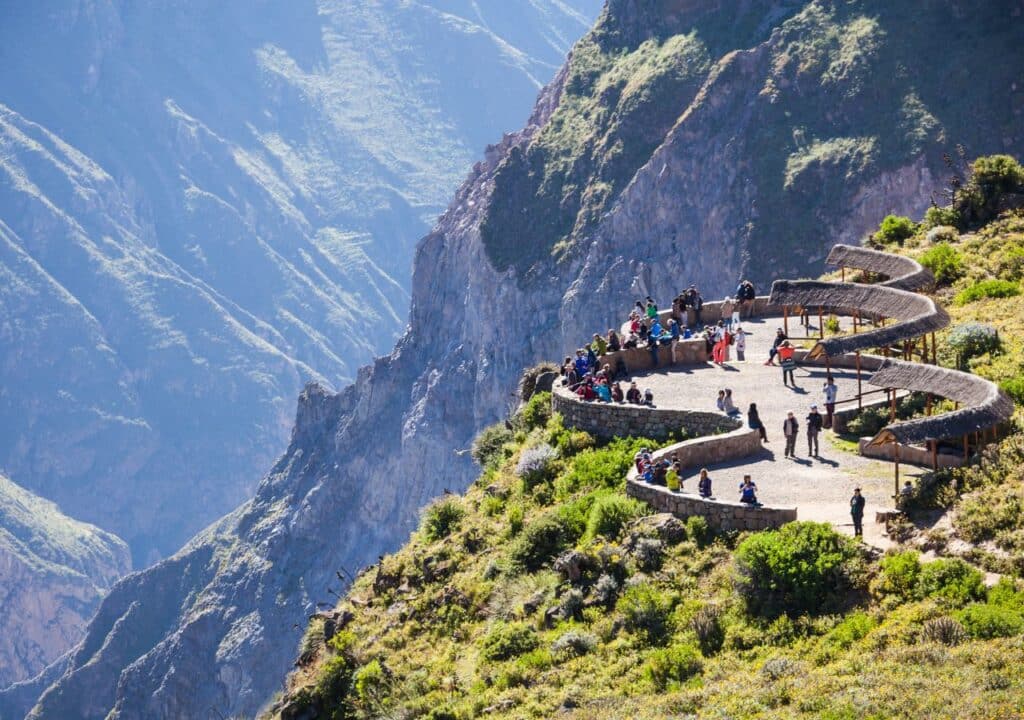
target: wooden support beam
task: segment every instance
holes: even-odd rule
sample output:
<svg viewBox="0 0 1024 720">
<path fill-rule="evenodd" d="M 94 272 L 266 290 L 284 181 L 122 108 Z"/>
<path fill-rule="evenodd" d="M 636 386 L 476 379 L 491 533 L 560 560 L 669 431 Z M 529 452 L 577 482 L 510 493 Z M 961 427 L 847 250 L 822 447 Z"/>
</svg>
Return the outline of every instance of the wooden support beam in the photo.
<svg viewBox="0 0 1024 720">
<path fill-rule="evenodd" d="M 890 399 L 890 422 L 895 422 L 896 418 L 896 402 L 897 392 L 895 388 L 892 388 L 888 390 L 891 394 Z"/>
<path fill-rule="evenodd" d="M 932 463 L 933 472 L 938 470 L 937 451 L 937 440 L 929 440 L 929 446 L 931 451 Z"/>
<path fill-rule="evenodd" d="M 818 313 L 819 319 L 819 334 L 821 339 L 824 339 L 824 329 L 823 312 L 823 308 L 820 304 Z"/>
<path fill-rule="evenodd" d="M 789 336 L 788 321 L 788 305 L 784 305 L 783 310 L 784 332 L 787 337 Z"/>
<path fill-rule="evenodd" d="M 968 434 L 964 434 L 963 439 L 963 454 L 964 460 L 967 460 L 969 456 L 969 439 Z"/>
<path fill-rule="evenodd" d="M 931 403 L 933 402 L 931 393 L 926 393 L 926 415 L 931 417 L 933 408 Z"/>
<path fill-rule="evenodd" d="M 861 364 L 861 355 L 859 349 L 855 355 L 856 361 L 857 389 L 858 410 L 862 410 L 862 387 Z"/>
<path fill-rule="evenodd" d="M 894 500 L 898 502 L 900 495 L 899 475 L 900 467 L 900 446 L 899 442 L 894 442 Z"/>
<path fill-rule="evenodd" d="M 932 364 L 937 366 L 937 355 L 935 334 L 933 331 L 931 334 L 932 358 Z"/>
</svg>

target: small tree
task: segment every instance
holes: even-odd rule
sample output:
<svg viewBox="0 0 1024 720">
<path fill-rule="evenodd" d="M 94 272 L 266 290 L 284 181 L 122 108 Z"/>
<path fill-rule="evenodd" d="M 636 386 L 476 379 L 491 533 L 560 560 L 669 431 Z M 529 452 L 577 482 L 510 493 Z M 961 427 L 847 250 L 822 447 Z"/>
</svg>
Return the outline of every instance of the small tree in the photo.
<svg viewBox="0 0 1024 720">
<path fill-rule="evenodd" d="M 892 215 L 887 215 L 883 220 L 878 231 L 872 236 L 873 244 L 883 246 L 897 244 L 902 246 L 905 240 L 913 236 L 917 231 L 918 227 L 909 217 Z"/>
<path fill-rule="evenodd" d="M 947 285 L 953 282 L 963 274 L 963 263 L 959 252 L 947 242 L 941 242 L 934 246 L 922 255 L 920 259 L 921 264 L 932 272 L 938 284 Z"/>
</svg>

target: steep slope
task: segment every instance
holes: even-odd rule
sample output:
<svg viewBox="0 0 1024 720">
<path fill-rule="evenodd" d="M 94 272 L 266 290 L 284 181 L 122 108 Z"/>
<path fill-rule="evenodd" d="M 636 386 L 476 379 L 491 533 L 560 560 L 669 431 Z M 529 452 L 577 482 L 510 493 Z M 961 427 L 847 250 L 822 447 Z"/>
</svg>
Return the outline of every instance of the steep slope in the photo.
<svg viewBox="0 0 1024 720">
<path fill-rule="evenodd" d="M 522 367 L 560 355 L 595 329 L 611 326 L 638 295 L 651 293 L 664 302 L 693 279 L 711 296 L 726 294 L 746 269 L 759 280 L 819 265 L 826 247 L 838 239 L 857 239 L 878 221 L 879 208 L 920 213 L 941 185 L 941 148 L 970 137 L 972 153 L 1024 142 L 1012 129 L 1022 91 L 1010 77 L 1022 51 L 1019 2 L 970 7 L 950 0 L 917 8 L 912 23 L 900 4 L 882 3 L 705 3 L 612 1 L 600 23 L 541 98 L 528 127 L 491 148 L 416 253 L 410 327 L 392 354 L 360 372 L 355 385 L 335 395 L 313 386 L 302 394 L 292 444 L 249 503 L 195 540 L 178 558 L 132 579 L 132 587 L 112 594 L 63 676 L 42 695 L 34 717 L 170 717 L 212 707 L 222 714 L 251 712 L 265 701 L 287 667 L 304 617 L 336 593 L 356 569 L 402 543 L 428 498 L 467 486 L 474 472 L 465 450 L 478 429 L 502 416 Z M 649 115 L 661 136 L 640 146 L 620 175 L 581 174 L 581 198 L 600 192 L 578 234 L 558 235 L 563 225 L 529 225 L 539 199 L 532 177 L 507 183 L 507 168 L 528 156 L 561 169 L 561 157 L 533 150 L 561 112 L 568 126 L 608 115 L 617 96 L 595 81 L 612 73 L 641 97 L 657 98 L 653 82 L 663 64 L 648 49 L 699 41 L 707 47 L 706 77 L 698 84 L 689 79 L 667 95 L 691 92 L 670 122 L 649 107 L 634 123 Z M 834 113 L 839 100 L 868 120 L 881 143 L 907 134 L 879 162 L 858 161 L 860 145 L 839 141 L 854 132 Z M 946 96 L 923 98 L 912 123 L 875 98 L 873 77 L 896 83 L 901 99 L 915 86 L 943 86 Z M 518 254 L 497 255 L 481 229 L 500 207 L 521 208 L 519 216 L 504 216 L 505 230 L 519 227 Z M 856 72 L 834 74 L 850 49 L 840 41 L 861 17 L 870 19 L 874 54 L 857 55 Z M 966 73 L 939 74 L 958 64 L 992 68 L 988 83 Z M 611 43 L 597 75 L 585 70 L 601 37 Z M 570 166 L 597 146 L 587 139 L 565 157 Z M 182 584 L 172 621 L 165 592 L 171 582 Z M 611 128 L 601 147 L 627 147 Z M 970 112 L 951 102 L 955 97 L 973 102 Z M 957 25 L 956 39 L 934 29 Z M 576 216 L 573 193 L 563 205 Z M 785 232 L 766 234 L 783 220 Z M 199 574 L 185 578 L 184 564 Z M 548 173 L 543 163 L 530 172 Z"/>
<path fill-rule="evenodd" d="M 68 518 L 51 503 L 33 495 L 0 474 L 0 639 L 0 687 L 34 676 L 79 641 L 101 598 L 114 582 L 130 570 L 128 547 L 118 538 L 97 528 Z"/>
<path fill-rule="evenodd" d="M 331 0 L 149 4 L 122 1 L 64 0 L 6 8 L 0 34 L 5 59 L 0 68 L 0 342 L 4 350 L 0 371 L 0 463 L 29 488 L 128 540 L 138 566 L 171 553 L 198 530 L 252 495 L 254 481 L 286 446 L 292 400 L 308 379 L 339 388 L 354 379 L 355 368 L 391 348 L 406 321 L 413 241 L 427 231 L 484 143 L 521 124 L 538 92 L 597 13 L 599 0 L 502 2 L 500 8 L 445 1 L 351 3 Z"/>
</svg>

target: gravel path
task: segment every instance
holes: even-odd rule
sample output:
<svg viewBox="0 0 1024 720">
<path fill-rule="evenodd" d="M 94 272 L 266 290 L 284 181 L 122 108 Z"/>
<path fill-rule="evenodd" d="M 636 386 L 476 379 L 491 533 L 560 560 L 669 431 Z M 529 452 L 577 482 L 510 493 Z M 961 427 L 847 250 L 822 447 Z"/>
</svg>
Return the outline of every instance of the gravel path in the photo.
<svg viewBox="0 0 1024 720">
<path fill-rule="evenodd" d="M 809 457 L 805 418 L 813 402 L 824 415 L 824 368 L 798 367 L 794 374 L 798 388 L 784 387 L 780 367 L 763 365 L 782 318 L 751 319 L 742 324 L 747 338 L 746 363 L 733 360 L 720 367 L 709 362 L 705 367 L 668 368 L 634 376 L 641 388 L 651 387 L 658 408 L 715 410 L 718 390 L 732 388 L 735 405 L 745 413 L 750 402 L 756 403 L 769 440 L 760 454 L 746 461 L 709 466 L 717 497 L 739 499 L 736 489 L 744 474 L 751 474 L 759 489 L 759 500 L 768 505 L 797 506 L 799 519 L 831 522 L 842 532 L 853 534 L 848 502 L 854 487 L 860 486 L 866 498 L 865 541 L 886 548 L 890 543 L 883 534 L 884 526 L 873 523 L 876 510 L 893 507 L 893 464 L 869 459 L 841 448 L 832 442 L 833 433 L 827 430 L 820 435 L 820 457 Z M 783 420 L 791 409 L 800 423 L 796 459 L 784 458 Z M 831 372 L 839 389 L 838 400 L 856 396 L 857 384 L 855 371 L 836 369 Z M 901 478 L 911 479 L 924 471 L 901 464 Z M 684 481 L 686 491 L 695 491 L 697 468 Z M 800 333 L 800 325 L 791 318 L 790 332 Z M 735 348 L 730 348 L 730 358 L 735 358 Z"/>
</svg>

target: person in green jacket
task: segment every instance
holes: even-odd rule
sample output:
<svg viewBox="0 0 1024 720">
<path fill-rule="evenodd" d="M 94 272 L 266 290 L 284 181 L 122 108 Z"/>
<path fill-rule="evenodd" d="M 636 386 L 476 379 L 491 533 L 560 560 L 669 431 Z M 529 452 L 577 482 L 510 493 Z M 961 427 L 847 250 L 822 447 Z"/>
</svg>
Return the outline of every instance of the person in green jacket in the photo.
<svg viewBox="0 0 1024 720">
<path fill-rule="evenodd" d="M 608 346 L 607 341 L 598 333 L 594 333 L 591 346 L 596 356 L 600 357 L 606 354 Z"/>
</svg>

